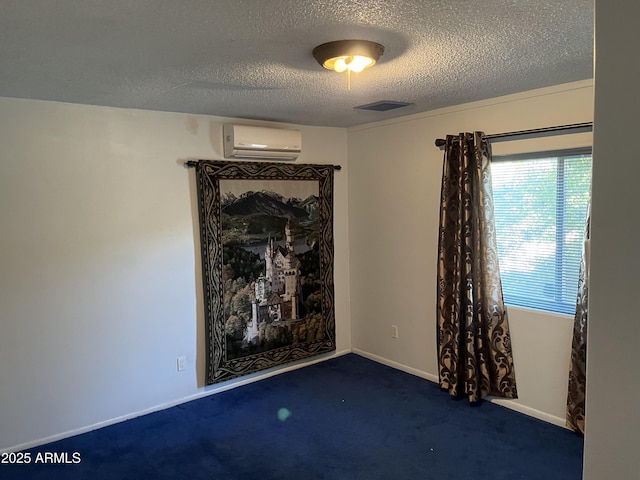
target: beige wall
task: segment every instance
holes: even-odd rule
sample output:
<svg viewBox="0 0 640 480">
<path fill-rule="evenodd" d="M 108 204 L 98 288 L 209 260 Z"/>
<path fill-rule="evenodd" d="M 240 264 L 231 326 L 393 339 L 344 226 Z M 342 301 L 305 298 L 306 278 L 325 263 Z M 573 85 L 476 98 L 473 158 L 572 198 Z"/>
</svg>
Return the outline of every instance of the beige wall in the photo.
<svg viewBox="0 0 640 480">
<path fill-rule="evenodd" d="M 29 445 L 202 395 L 221 387 L 204 389 L 203 316 L 196 298 L 200 286 L 194 183 L 194 171 L 181 166 L 186 159 L 221 159 L 222 118 L 96 107 L 0 98 L 0 226 L 0 449 Z M 349 351 L 351 345 L 349 320 L 347 159 L 346 130 L 302 126 L 305 149 L 298 162 L 343 164 L 335 179 L 335 269 L 337 352 Z M 177 373 L 176 360 L 179 355 L 187 356 L 187 370 Z"/>
<path fill-rule="evenodd" d="M 439 201 L 443 152 L 434 146 L 434 139 L 464 131 L 482 130 L 488 134 L 590 121 L 593 117 L 593 89 L 590 81 L 570 84 L 484 101 L 350 129 L 348 147 L 350 171 L 348 190 L 350 209 L 349 215 L 352 343 L 355 351 L 430 379 L 437 379 L 436 338 L 436 267 L 439 215 Z M 509 308 L 517 380 L 520 397 L 517 401 L 503 402 L 511 407 L 564 426 L 572 323 L 572 317 Z M 590 133 L 541 139 L 494 144 L 494 154 L 510 153 L 590 145 Z M 391 335 L 392 324 L 398 326 L 399 337 L 395 340 Z"/>
<path fill-rule="evenodd" d="M 636 145 L 640 124 L 640 98 L 638 94 L 637 77 L 640 73 L 640 60 L 638 55 L 640 7 L 636 1 L 607 2 L 596 0 L 595 116 L 592 215 L 591 272 L 587 360 L 587 402 L 584 479 L 588 480 L 640 478 L 640 457 L 637 452 L 640 445 L 640 362 L 638 358 L 640 339 L 640 315 L 636 302 L 640 268 L 640 219 L 638 198 L 640 173 L 640 151 Z"/>
</svg>

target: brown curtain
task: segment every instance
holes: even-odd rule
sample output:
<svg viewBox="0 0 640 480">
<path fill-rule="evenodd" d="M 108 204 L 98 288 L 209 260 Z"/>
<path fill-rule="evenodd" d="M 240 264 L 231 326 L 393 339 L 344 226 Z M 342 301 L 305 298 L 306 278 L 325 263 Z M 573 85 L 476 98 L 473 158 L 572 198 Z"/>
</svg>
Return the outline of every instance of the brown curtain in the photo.
<svg viewBox="0 0 640 480">
<path fill-rule="evenodd" d="M 588 210 L 585 232 L 585 240 L 582 255 L 578 285 L 578 291 L 572 343 L 567 404 L 566 425 L 573 430 L 584 434 L 585 414 L 586 374 L 586 347 L 587 331 L 589 268 L 588 261 L 588 245 L 590 238 L 590 214 Z"/>
<path fill-rule="evenodd" d="M 490 148 L 481 131 L 447 136 L 442 181 L 438 257 L 438 353 L 440 386 L 454 396 L 466 396 L 468 400 L 474 402 L 487 395 L 517 399 L 517 392 L 508 321 L 504 306 L 498 262 L 493 213 L 493 201 L 490 168 Z"/>
</svg>

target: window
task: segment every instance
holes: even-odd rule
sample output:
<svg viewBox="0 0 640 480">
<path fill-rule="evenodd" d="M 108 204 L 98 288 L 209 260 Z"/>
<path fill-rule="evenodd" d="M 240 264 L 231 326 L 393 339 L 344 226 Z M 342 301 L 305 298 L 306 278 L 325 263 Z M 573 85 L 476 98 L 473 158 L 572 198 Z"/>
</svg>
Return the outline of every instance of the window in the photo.
<svg viewBox="0 0 640 480">
<path fill-rule="evenodd" d="M 591 179 L 591 151 L 588 149 L 518 156 L 496 157 L 492 163 L 492 180 L 497 243 L 504 298 L 506 304 L 573 315 L 575 311 L 579 271 Z"/>
</svg>

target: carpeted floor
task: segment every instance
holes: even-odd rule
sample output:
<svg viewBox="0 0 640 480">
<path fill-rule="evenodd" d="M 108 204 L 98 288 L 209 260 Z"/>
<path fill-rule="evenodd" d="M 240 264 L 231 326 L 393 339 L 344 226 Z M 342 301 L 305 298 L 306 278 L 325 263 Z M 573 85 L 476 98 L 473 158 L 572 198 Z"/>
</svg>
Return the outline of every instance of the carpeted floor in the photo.
<svg viewBox="0 0 640 480">
<path fill-rule="evenodd" d="M 518 479 L 563 480 L 582 479 L 582 437 L 569 431 L 487 402 L 472 407 L 466 400 L 455 400 L 431 382 L 393 369 L 353 354 L 350 354 L 172 408 L 29 450 L 33 463 L 26 465 L 0 465 L 0 479 L 136 479 L 243 479 L 302 479 L 361 479 L 514 480 Z M 36 455 L 67 453 L 69 462 L 74 462 L 73 452 L 80 463 L 58 464 L 35 464 Z"/>
</svg>

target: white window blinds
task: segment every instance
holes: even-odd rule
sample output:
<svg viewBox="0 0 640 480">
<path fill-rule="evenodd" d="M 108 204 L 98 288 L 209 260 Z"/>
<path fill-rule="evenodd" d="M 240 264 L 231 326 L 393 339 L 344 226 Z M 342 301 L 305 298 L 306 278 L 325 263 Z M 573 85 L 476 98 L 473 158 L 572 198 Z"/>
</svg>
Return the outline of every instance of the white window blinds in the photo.
<svg viewBox="0 0 640 480">
<path fill-rule="evenodd" d="M 492 163 L 492 178 L 497 244 L 505 304 L 573 315 L 575 310 L 579 271 L 591 179 L 591 150 L 560 152 L 496 158 Z"/>
</svg>

